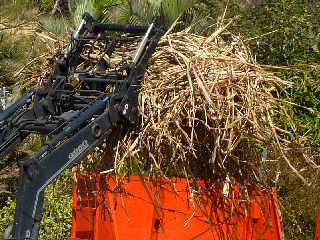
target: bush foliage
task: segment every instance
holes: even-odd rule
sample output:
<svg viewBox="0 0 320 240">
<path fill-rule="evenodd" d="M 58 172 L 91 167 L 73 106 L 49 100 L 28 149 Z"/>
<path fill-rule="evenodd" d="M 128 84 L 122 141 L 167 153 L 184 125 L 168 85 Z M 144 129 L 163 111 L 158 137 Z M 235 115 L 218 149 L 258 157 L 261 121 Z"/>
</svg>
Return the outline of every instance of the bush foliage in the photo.
<svg viewBox="0 0 320 240">
<path fill-rule="evenodd" d="M 70 235 L 71 222 L 72 208 L 72 179 L 69 173 L 65 174 L 47 188 L 46 192 L 45 201 L 45 209 L 41 227 L 40 240 L 44 240 L 46 239 L 50 240 L 67 239 Z M 0 209 L 0 233 L 2 234 L 7 226 L 13 223 L 13 219 L 15 207 L 15 201 L 11 198 L 9 198 L 6 204 L 6 206 Z"/>
<path fill-rule="evenodd" d="M 251 5 L 244 1 L 230 0 L 227 6 L 225 1 L 206 1 L 206 7 L 205 12 L 216 18 L 222 15 L 226 7 L 228 8 L 226 12 L 226 18 L 238 16 L 238 21 L 233 26 L 233 31 L 244 34 L 251 46 L 254 54 L 260 63 L 271 64 L 296 64 L 318 62 L 320 61 L 320 51 L 319 53 L 320 43 L 320 1 L 288 0 L 283 1 L 275 0 L 259 0 L 251 1 Z"/>
</svg>

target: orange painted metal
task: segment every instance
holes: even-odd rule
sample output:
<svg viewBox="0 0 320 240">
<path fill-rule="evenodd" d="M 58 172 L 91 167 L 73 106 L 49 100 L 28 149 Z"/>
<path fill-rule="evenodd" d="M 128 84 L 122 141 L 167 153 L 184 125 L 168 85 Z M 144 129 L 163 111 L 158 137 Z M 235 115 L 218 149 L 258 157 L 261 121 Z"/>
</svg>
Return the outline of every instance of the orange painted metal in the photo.
<svg viewBox="0 0 320 240">
<path fill-rule="evenodd" d="M 157 240 L 172 239 L 176 240 L 195 239 L 229 239 L 242 240 L 283 239 L 281 227 L 280 214 L 278 210 L 276 193 L 267 191 L 257 187 L 248 187 L 248 195 L 251 201 L 244 201 L 239 189 L 236 185 L 232 185 L 228 197 L 224 197 L 222 193 L 223 184 L 213 185 L 212 183 L 203 181 L 191 182 L 186 179 L 173 179 L 169 181 L 164 179 L 154 179 L 141 181 L 140 177 L 134 176 L 127 178 L 108 177 L 101 175 L 92 176 L 79 175 L 74 191 L 72 234 L 71 240 L 101 240 L 105 239 L 116 240 L 134 239 Z"/>
</svg>

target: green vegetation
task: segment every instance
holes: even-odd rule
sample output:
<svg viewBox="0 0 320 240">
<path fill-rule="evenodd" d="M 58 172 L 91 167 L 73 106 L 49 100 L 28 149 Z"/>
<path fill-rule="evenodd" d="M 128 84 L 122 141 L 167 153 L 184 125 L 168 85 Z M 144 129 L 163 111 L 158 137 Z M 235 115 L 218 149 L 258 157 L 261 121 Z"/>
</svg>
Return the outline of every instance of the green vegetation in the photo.
<svg viewBox="0 0 320 240">
<path fill-rule="evenodd" d="M 317 211 L 317 205 L 319 208 L 320 197 L 319 193 L 320 189 L 320 180 L 316 181 L 314 185 L 310 188 L 306 188 L 300 181 L 289 176 L 283 176 L 277 186 L 280 203 L 280 207 L 281 213 L 283 219 L 283 223 L 286 239 L 295 240 L 299 240 L 304 239 L 313 240 L 315 232 L 315 218 Z"/>
<path fill-rule="evenodd" d="M 314 145 L 320 145 L 320 97 L 320 88 L 319 84 L 320 76 L 320 69 L 315 70 L 307 71 L 300 72 L 296 70 L 287 70 L 277 71 L 276 74 L 281 78 L 293 82 L 295 86 L 286 90 L 287 92 L 287 100 L 292 102 L 295 104 L 292 108 L 294 119 L 301 127 L 297 131 L 301 134 L 310 134 L 312 139 L 310 143 Z"/>
<path fill-rule="evenodd" d="M 233 31 L 243 34 L 251 46 L 251 48 L 259 63 L 270 64 L 306 64 L 315 62 L 319 63 L 320 55 L 319 49 L 320 39 L 320 28 L 319 24 L 320 20 L 320 1 L 287 0 L 283 1 L 273 0 L 262 0 L 250 1 L 251 4 L 242 1 L 230 0 L 226 14 L 226 18 L 238 16 L 238 20 L 232 27 Z M 225 5 L 220 1 L 206 1 L 206 14 L 213 16 L 215 18 L 222 15 Z M 207 8 L 208 4 L 211 7 Z"/>
<path fill-rule="evenodd" d="M 72 210 L 72 179 L 70 173 L 67 173 L 62 176 L 56 181 L 48 187 L 46 191 L 45 208 L 40 235 L 40 239 L 48 239 L 52 240 L 61 239 L 67 239 L 70 235 L 71 222 Z M 10 224 L 12 223 L 14 214 L 15 205 L 15 201 L 10 198 L 7 201 L 6 206 L 0 209 L 0 232 L 3 233 L 4 229 Z"/>
<path fill-rule="evenodd" d="M 164 20 L 167 24 L 173 23 L 177 18 L 194 5 L 196 1 L 192 0 L 183 0 L 185 1 L 178 0 L 174 1 L 170 0 L 138 0 L 134 1 L 114 0 L 105 1 L 97 0 L 82 0 L 77 3 L 75 8 L 74 17 L 76 24 L 80 21 L 82 14 L 86 11 L 92 14 L 94 17 L 103 21 L 139 23 L 151 22 L 154 16 L 162 16 Z"/>
<path fill-rule="evenodd" d="M 34 57 L 38 56 L 39 52 L 38 49 L 32 47 L 34 41 L 32 36 L 23 36 L 13 35 L 5 31 L 0 39 L 0 85 L 11 85 L 15 83 L 13 76 L 15 72 L 24 65 L 26 64 L 29 59 L 33 59 Z"/>
<path fill-rule="evenodd" d="M 72 21 L 64 17 L 58 18 L 57 18 L 53 16 L 41 16 L 39 20 L 40 29 L 44 31 L 51 32 L 66 39 L 68 39 L 69 38 L 72 24 Z"/>
<path fill-rule="evenodd" d="M 41 10 L 43 10 L 47 12 L 51 11 L 51 10 L 53 6 L 55 1 L 53 0 L 40 0 L 39 6 Z"/>
<path fill-rule="evenodd" d="M 311 136 L 310 145 L 320 145 L 320 50 L 320 1 L 286 0 L 267 0 L 245 1 L 232 0 L 228 1 L 220 1 L 144 0 L 127 1 L 123 0 L 79 0 L 72 6 L 73 16 L 55 17 L 49 15 L 55 2 L 54 0 L 8 0 L 0 0 L 0 25 L 4 18 L 13 26 L 35 20 L 39 21 L 42 30 L 53 32 L 65 37 L 69 37 L 73 22 L 78 23 L 83 11 L 89 11 L 101 20 L 138 23 L 150 21 L 155 14 L 162 14 L 168 23 L 172 23 L 179 15 L 183 26 L 192 23 L 197 23 L 195 31 L 199 30 L 215 28 L 217 20 L 227 23 L 232 18 L 234 23 L 230 26 L 230 31 L 243 37 L 251 47 L 254 57 L 261 64 L 286 66 L 275 70 L 275 74 L 284 79 L 290 81 L 294 84 L 292 88 L 283 89 L 283 97 L 286 101 L 294 103 L 292 110 L 293 120 L 302 125 L 297 131 Z M 287 239 L 312 239 L 314 231 L 316 207 L 320 207 L 319 181 L 315 182 L 314 187 L 308 188 L 293 176 L 289 174 L 282 174 L 276 185 L 279 190 L 279 194 L 286 235 Z M 71 191 L 72 181 L 68 173 L 54 183 L 47 191 L 47 205 L 41 235 L 43 239 L 63 239 L 69 236 L 71 216 Z M 34 36 L 17 35 L 15 31 L 0 31 L 0 86 L 12 86 L 17 81 L 13 77 L 14 73 L 31 59 L 39 55 L 42 48 L 34 47 Z M 14 201 L 8 199 L 5 207 L 0 210 L 0 233 L 12 219 L 14 211 Z M 140 166 L 132 162 L 126 166 L 120 166 L 124 174 L 139 171 Z M 287 119 L 279 118 L 285 128 L 288 123 Z M 48 14 L 38 18 L 40 12 Z M 226 10 L 224 19 L 221 18 Z M 229 3 L 226 9 L 226 2 Z"/>
</svg>

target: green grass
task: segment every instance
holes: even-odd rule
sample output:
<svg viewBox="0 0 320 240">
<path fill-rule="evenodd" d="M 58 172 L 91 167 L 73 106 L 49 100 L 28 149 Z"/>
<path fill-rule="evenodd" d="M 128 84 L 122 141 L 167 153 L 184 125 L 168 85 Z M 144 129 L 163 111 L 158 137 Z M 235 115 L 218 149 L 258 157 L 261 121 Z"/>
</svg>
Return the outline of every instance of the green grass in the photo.
<svg viewBox="0 0 320 240">
<path fill-rule="evenodd" d="M 14 44 L 11 45 L 4 46 L 0 46 L 0 86 L 9 86 L 15 84 L 14 73 L 25 64 L 26 60 L 25 55 L 25 51 L 22 49 L 25 48 Z"/>
<path fill-rule="evenodd" d="M 283 70 L 277 71 L 274 73 L 283 79 L 293 82 L 296 86 L 289 88 L 285 89 L 286 93 L 284 96 L 284 99 L 297 105 L 292 105 L 292 113 L 294 122 L 299 126 L 300 126 L 297 130 L 300 135 L 309 134 L 311 137 L 310 144 L 316 145 L 320 145 L 320 85 L 318 84 L 320 80 L 320 71 L 318 68 L 317 70 L 307 71 L 287 70 Z M 286 119 L 280 117 L 283 127 L 286 128 L 287 123 Z"/>
<path fill-rule="evenodd" d="M 0 40 L 0 61 L 8 59 L 12 60 L 18 63 L 25 63 L 27 54 L 30 47 L 30 39 L 29 37 L 25 38 L 25 36 L 21 37 L 9 32 L 3 32 L 1 37 Z"/>
<path fill-rule="evenodd" d="M 47 188 L 45 199 L 45 205 L 44 214 L 41 227 L 40 236 L 39 240 L 54 240 L 67 239 L 70 235 L 71 231 L 72 201 L 72 179 L 70 173 L 67 173 L 62 176 L 56 181 Z M 10 198 L 7 202 L 5 207 L 0 210 L 0 233 L 3 233 L 5 229 L 8 225 L 12 224 L 13 220 L 14 213 L 15 207 L 15 201 Z"/>
<path fill-rule="evenodd" d="M 14 84 L 18 79 L 13 77 L 17 71 L 30 61 L 36 57 L 42 54 L 44 49 L 41 42 L 36 41 L 36 36 L 28 33 L 27 35 L 23 34 L 18 31 L 14 30 L 15 31 L 5 31 L 1 32 L 0 43 L 0 86 L 10 86 Z"/>
<path fill-rule="evenodd" d="M 52 10 L 53 6 L 55 2 L 54 0 L 40 0 L 39 3 L 41 9 L 45 11 L 49 11 Z"/>
<path fill-rule="evenodd" d="M 20 22 L 27 22 L 32 20 L 36 18 L 38 12 L 38 8 L 35 8 L 36 2 L 37 1 L 29 0 L 0 0 L 0 7 L 1 5 L 0 12 L 0 16 L 4 17 L 10 20 L 10 24 L 12 24 Z"/>
</svg>

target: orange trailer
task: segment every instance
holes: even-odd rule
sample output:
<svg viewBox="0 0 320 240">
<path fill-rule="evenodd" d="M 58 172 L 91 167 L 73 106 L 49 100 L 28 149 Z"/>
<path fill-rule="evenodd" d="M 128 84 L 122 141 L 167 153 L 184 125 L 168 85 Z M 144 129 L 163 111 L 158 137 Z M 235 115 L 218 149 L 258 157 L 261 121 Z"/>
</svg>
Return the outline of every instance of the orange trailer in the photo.
<svg viewBox="0 0 320 240">
<path fill-rule="evenodd" d="M 239 187 L 234 184 L 230 187 L 229 196 L 224 196 L 222 192 L 223 184 L 215 185 L 207 181 L 190 182 L 186 179 L 173 179 L 167 180 L 160 178 L 141 181 L 140 177 L 134 176 L 127 178 L 113 176 L 109 177 L 102 175 L 79 175 L 73 191 L 73 212 L 72 235 L 71 240 L 101 240 L 106 239 L 111 240 L 140 239 L 152 240 L 173 239 L 177 240 L 194 239 L 230 239 L 245 240 L 249 239 L 256 240 L 268 239 L 278 240 L 283 239 L 280 216 L 277 204 L 277 197 L 275 191 L 270 192 L 258 187 L 248 187 L 248 196 L 251 201 L 246 201 L 240 192 Z"/>
</svg>

